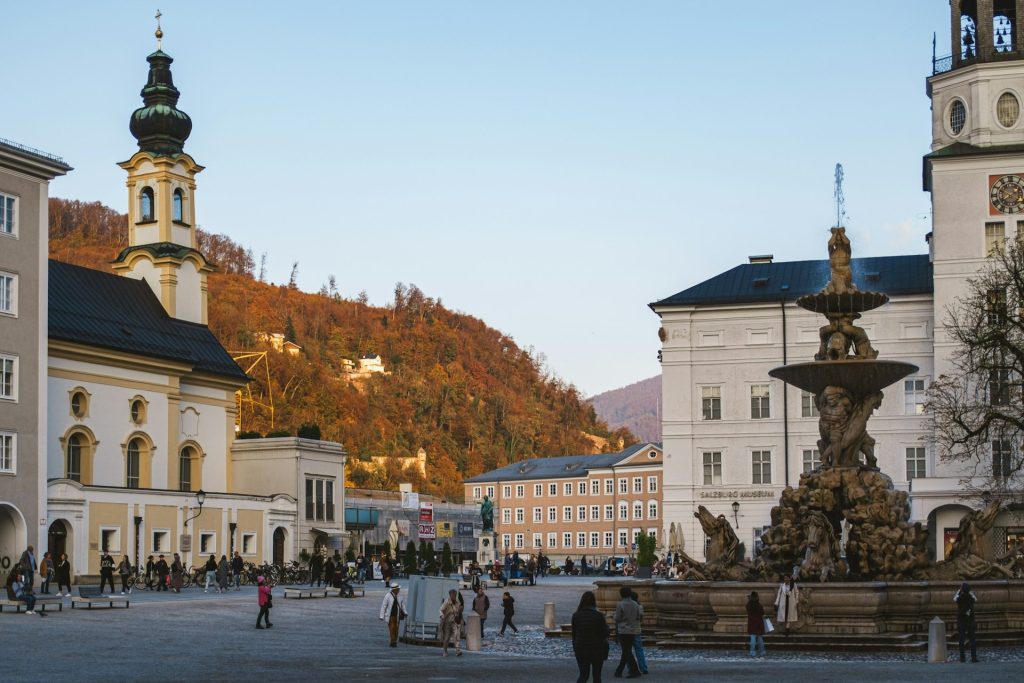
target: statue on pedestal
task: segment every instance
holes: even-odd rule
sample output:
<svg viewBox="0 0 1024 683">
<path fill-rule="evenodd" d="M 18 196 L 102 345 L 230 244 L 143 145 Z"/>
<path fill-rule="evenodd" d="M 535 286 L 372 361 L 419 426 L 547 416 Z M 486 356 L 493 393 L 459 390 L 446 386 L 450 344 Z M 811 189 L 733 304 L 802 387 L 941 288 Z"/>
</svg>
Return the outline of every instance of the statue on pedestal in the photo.
<svg viewBox="0 0 1024 683">
<path fill-rule="evenodd" d="M 483 532 L 493 532 L 493 505 L 488 496 L 484 496 L 480 511 L 482 522 Z"/>
</svg>

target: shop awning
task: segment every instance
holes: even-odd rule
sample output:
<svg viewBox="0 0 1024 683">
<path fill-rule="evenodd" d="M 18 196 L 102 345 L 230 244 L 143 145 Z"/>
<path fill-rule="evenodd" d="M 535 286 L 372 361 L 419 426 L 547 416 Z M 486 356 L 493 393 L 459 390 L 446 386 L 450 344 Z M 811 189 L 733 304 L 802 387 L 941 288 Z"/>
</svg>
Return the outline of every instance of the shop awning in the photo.
<svg viewBox="0 0 1024 683">
<path fill-rule="evenodd" d="M 328 537 L 337 537 L 346 536 L 346 531 L 339 529 L 327 529 L 313 528 L 312 531 L 315 534 L 320 535 L 324 535 Z"/>
</svg>

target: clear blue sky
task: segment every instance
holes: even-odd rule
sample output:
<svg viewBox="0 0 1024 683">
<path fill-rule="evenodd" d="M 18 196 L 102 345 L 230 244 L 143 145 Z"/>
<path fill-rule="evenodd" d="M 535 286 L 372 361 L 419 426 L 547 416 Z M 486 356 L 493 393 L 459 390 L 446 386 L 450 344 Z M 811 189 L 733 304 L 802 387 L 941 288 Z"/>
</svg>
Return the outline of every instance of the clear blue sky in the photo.
<svg viewBox="0 0 1024 683">
<path fill-rule="evenodd" d="M 208 169 L 199 176 L 198 215 L 201 226 L 268 254 L 269 280 L 283 282 L 297 259 L 300 288 L 316 292 L 332 272 L 347 297 L 366 289 L 373 304 L 387 304 L 396 281 L 415 284 L 450 307 L 475 315 L 546 355 L 551 370 L 589 395 L 657 374 L 658 319 L 645 305 L 764 252 L 783 260 L 824 257 L 826 229 L 834 223 L 833 166 L 845 164 L 848 226 L 857 256 L 924 252 L 929 198 L 921 189 L 921 156 L 929 151 L 930 123 L 924 78 L 930 73 L 932 32 L 940 33 L 939 54 L 949 54 L 947 0 L 903 0 L 891 3 L 713 2 L 273 2 L 124 1 L 56 2 L 41 0 L 7 6 L 0 58 L 5 70 L 1 136 L 59 154 L 76 169 L 51 187 L 55 196 L 101 201 L 124 212 L 127 200 L 122 171 L 116 165 L 136 149 L 127 125 L 145 79 L 157 5 L 164 12 L 164 49 L 175 58 L 174 78 L 195 128 L 185 148 Z"/>
</svg>

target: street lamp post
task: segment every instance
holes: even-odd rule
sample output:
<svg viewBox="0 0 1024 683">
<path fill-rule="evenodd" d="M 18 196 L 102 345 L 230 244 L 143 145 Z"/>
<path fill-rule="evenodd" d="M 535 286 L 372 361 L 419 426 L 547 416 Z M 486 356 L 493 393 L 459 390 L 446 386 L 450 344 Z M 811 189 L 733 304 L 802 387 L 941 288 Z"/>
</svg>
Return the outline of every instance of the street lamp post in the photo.
<svg viewBox="0 0 1024 683">
<path fill-rule="evenodd" d="M 734 521 L 736 527 L 738 530 L 738 512 L 740 508 L 740 504 L 738 501 L 734 501 L 731 506 L 733 511 Z"/>
<path fill-rule="evenodd" d="M 201 514 L 206 495 L 204 491 L 201 488 L 196 494 L 196 498 L 198 506 L 198 511 L 184 522 L 185 531 L 188 532 L 189 528 L 189 524 Z M 191 533 L 190 535 L 190 546 L 188 562 L 190 566 L 192 564 L 193 552 L 191 549 Z"/>
<path fill-rule="evenodd" d="M 140 532 L 143 519 L 141 516 L 134 516 L 135 532 L 135 571 L 138 572 L 141 558 L 140 536 Z"/>
</svg>

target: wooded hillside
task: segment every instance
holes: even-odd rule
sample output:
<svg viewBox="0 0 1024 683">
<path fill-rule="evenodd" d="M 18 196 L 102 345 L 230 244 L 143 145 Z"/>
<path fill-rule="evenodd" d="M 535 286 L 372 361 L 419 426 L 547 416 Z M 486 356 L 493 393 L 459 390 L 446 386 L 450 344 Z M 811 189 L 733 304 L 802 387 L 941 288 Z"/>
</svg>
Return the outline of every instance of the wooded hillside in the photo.
<svg viewBox="0 0 1024 683">
<path fill-rule="evenodd" d="M 661 376 L 658 375 L 621 388 L 607 391 L 594 396 L 589 399 L 599 417 L 613 428 L 624 428 L 629 430 L 640 439 L 650 442 L 661 442 L 661 427 L 658 406 L 661 396 Z"/>
<path fill-rule="evenodd" d="M 611 431 L 574 387 L 545 374 L 537 356 L 474 316 L 453 312 L 412 285 L 396 284 L 393 301 L 385 307 L 369 306 L 364 292 L 354 301 L 340 296 L 331 278 L 316 295 L 297 290 L 293 280 L 284 286 L 261 281 L 252 252 L 225 236 L 199 231 L 200 251 L 220 268 L 209 280 L 209 325 L 230 352 L 268 351 L 269 385 L 262 365 L 251 370 L 254 404 L 244 403 L 242 429 L 262 433 L 283 429 L 292 435 L 303 424 L 318 425 L 323 438 L 343 442 L 355 467 L 348 474 L 356 485 L 394 489 L 399 481 L 412 481 L 422 491 L 457 501 L 463 497 L 462 479 L 524 458 L 594 452 L 587 434 L 608 438 L 610 451 L 637 441 L 627 429 Z M 50 255 L 54 259 L 104 270 L 127 242 L 127 217 L 100 204 L 54 198 L 50 200 Z M 421 446 L 428 452 L 427 481 L 395 460 L 381 471 L 358 465 L 373 456 L 413 456 Z M 345 373 L 343 360 L 379 353 L 388 373 L 362 376 L 355 380 Z M 275 352 L 259 333 L 282 333 L 303 348 L 298 356 Z M 275 413 L 273 426 L 265 407 L 272 395 Z"/>
</svg>

